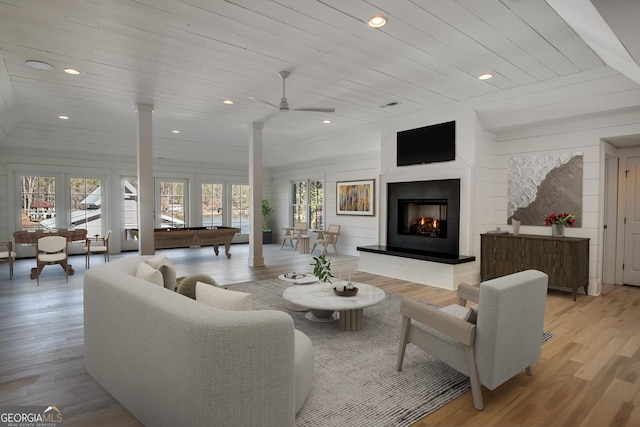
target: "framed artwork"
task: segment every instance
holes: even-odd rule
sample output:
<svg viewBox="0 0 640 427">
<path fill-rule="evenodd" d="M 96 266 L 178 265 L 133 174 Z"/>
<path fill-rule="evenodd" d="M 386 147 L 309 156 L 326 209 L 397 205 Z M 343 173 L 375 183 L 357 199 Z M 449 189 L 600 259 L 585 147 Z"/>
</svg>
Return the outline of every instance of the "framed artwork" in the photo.
<svg viewBox="0 0 640 427">
<path fill-rule="evenodd" d="M 370 180 L 350 181 L 337 182 L 337 186 L 336 215 L 350 215 L 373 216 L 375 215 L 374 209 L 375 179 Z"/>
<path fill-rule="evenodd" d="M 544 218 L 551 213 L 567 213 L 575 215 L 574 227 L 582 227 L 583 171 L 583 156 L 581 152 L 569 152 L 555 154 L 539 155 L 523 158 L 518 157 L 509 159 L 508 175 L 507 222 L 511 224 L 514 219 L 520 221 L 522 225 L 532 225 L 545 226 Z"/>
</svg>

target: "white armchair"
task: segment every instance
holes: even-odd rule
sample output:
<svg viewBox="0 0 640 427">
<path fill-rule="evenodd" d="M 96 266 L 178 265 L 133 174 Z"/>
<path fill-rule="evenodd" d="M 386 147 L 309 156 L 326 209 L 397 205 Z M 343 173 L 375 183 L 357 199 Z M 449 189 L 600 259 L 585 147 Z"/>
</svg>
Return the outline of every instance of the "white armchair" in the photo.
<svg viewBox="0 0 640 427">
<path fill-rule="evenodd" d="M 459 285 L 460 307 L 453 306 L 437 309 L 417 300 L 405 297 L 401 303 L 403 320 L 397 365 L 397 370 L 401 371 L 407 343 L 412 343 L 470 378 L 474 405 L 479 410 L 483 409 L 481 385 L 493 390 L 524 369 L 530 376 L 532 364 L 540 358 L 542 341 L 548 276 L 540 271 L 528 270 L 480 283 L 479 288 L 464 284 Z M 471 311 L 462 309 L 467 300 L 478 302 L 476 324 L 464 319 Z"/>
</svg>

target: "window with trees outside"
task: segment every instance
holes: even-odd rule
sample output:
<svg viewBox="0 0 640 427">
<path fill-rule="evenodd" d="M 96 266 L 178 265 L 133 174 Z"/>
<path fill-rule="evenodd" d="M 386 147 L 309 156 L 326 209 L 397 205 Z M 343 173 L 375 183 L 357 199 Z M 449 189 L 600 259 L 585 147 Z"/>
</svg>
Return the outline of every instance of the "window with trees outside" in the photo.
<svg viewBox="0 0 640 427">
<path fill-rule="evenodd" d="M 323 229 L 324 224 L 323 207 L 323 180 L 318 180 L 306 179 L 308 180 L 297 181 L 292 183 L 292 207 L 291 224 L 292 226 L 297 222 L 305 222 L 310 229 Z"/>
<path fill-rule="evenodd" d="M 160 211 L 161 217 L 160 226 L 163 228 L 180 228 L 185 226 L 185 212 L 186 202 L 185 191 L 186 185 L 185 181 L 160 181 Z"/>
<path fill-rule="evenodd" d="M 224 224 L 223 219 L 223 184 L 203 183 L 202 186 L 202 226 L 208 227 L 221 226 Z"/>
<path fill-rule="evenodd" d="M 233 227 L 240 228 L 242 234 L 249 234 L 249 209 L 250 189 L 249 185 L 233 184 L 231 186 L 231 205 L 232 211 L 231 226 Z"/>
<path fill-rule="evenodd" d="M 55 177 L 27 176 L 20 176 L 21 229 L 24 230 L 46 228 L 55 228 Z"/>
<path fill-rule="evenodd" d="M 307 190 L 307 181 L 302 181 L 294 182 L 292 186 L 292 211 L 291 226 L 298 222 L 307 222 L 306 202 Z"/>
<path fill-rule="evenodd" d="M 78 228 L 86 228 L 88 236 L 102 235 L 102 213 L 104 209 L 101 198 L 101 181 L 97 178 L 69 178 L 70 212 L 69 224 L 73 227 Z"/>
</svg>

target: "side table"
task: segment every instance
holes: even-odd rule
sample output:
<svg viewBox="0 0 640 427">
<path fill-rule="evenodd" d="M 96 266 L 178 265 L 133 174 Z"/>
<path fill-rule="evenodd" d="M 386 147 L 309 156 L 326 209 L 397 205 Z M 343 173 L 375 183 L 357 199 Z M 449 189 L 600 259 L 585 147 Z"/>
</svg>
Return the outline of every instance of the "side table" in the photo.
<svg viewBox="0 0 640 427">
<path fill-rule="evenodd" d="M 301 254 L 308 254 L 309 252 L 309 246 L 310 236 L 306 235 L 300 235 L 299 237 L 300 251 Z"/>
</svg>

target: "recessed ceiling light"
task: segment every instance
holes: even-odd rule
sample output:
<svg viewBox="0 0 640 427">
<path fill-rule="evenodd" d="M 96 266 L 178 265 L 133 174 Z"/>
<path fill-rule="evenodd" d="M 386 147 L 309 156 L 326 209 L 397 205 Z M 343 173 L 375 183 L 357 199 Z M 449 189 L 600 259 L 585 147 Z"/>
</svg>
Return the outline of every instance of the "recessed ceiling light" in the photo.
<svg viewBox="0 0 640 427">
<path fill-rule="evenodd" d="M 59 115 L 58 118 L 62 120 L 68 120 L 69 118 L 69 116 L 65 115 Z"/>
<path fill-rule="evenodd" d="M 177 129 L 173 129 L 171 132 L 175 134 L 179 134 L 180 132 L 181 131 Z"/>
<path fill-rule="evenodd" d="M 481 80 L 485 80 L 489 79 L 493 77 L 493 74 L 489 73 L 484 73 L 477 77 Z"/>
<path fill-rule="evenodd" d="M 227 99 L 226 99 L 222 101 L 224 103 L 222 104 L 230 105 L 234 104 L 234 101 Z"/>
<path fill-rule="evenodd" d="M 327 124 L 333 123 L 332 122 L 332 121 L 328 119 L 326 119 L 322 121 L 322 123 Z"/>
<path fill-rule="evenodd" d="M 54 70 L 54 66 L 45 62 L 36 60 L 26 60 L 25 63 L 28 66 L 32 68 L 45 71 L 49 71 Z"/>
<path fill-rule="evenodd" d="M 64 71 L 65 73 L 73 75 L 77 75 L 81 73 L 76 69 L 72 68 L 65 68 Z"/>
<path fill-rule="evenodd" d="M 374 28 L 378 28 L 384 26 L 386 23 L 386 19 L 382 16 L 383 15 L 377 14 L 370 18 L 368 22 L 369 26 L 373 27 Z"/>
</svg>

